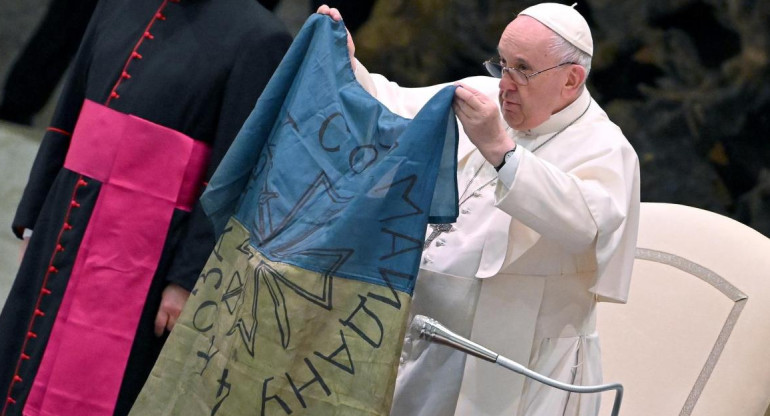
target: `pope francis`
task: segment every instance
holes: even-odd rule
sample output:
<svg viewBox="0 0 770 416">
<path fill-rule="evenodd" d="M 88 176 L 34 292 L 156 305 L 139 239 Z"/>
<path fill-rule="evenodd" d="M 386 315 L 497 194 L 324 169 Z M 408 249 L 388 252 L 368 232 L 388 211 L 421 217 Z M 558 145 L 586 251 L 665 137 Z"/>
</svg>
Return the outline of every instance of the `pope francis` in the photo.
<svg viewBox="0 0 770 416">
<path fill-rule="evenodd" d="M 544 375 L 571 384 L 600 384 L 602 377 L 599 341 L 595 326 L 597 301 L 626 302 L 638 228 L 640 193 L 638 156 L 623 134 L 591 96 L 585 85 L 593 53 L 593 42 L 587 22 L 573 7 L 547 2 L 523 10 L 505 29 L 498 44 L 498 56 L 484 63 L 492 77 L 473 77 L 458 82 L 453 106 L 463 130 L 460 135 L 458 173 L 460 216 L 452 226 L 431 225 L 426 232 L 425 247 L 410 314 L 431 316 L 457 332 Z M 600 397 L 570 393 L 526 380 L 521 376 L 437 344 L 433 344 L 406 333 L 391 415 L 597 415 Z M 440 87 L 402 88 L 379 75 L 369 73 L 360 62 L 352 59 L 356 77 L 364 88 L 396 114 L 411 118 Z M 322 6 L 318 11 L 340 20 L 339 10 Z M 355 48 L 349 38 L 351 58 Z"/>
</svg>

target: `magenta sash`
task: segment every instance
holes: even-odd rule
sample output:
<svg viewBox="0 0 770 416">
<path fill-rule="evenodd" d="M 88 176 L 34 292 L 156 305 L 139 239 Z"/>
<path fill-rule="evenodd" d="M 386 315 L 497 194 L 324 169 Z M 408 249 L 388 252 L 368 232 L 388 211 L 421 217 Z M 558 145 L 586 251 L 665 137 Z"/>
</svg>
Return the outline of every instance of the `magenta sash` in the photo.
<svg viewBox="0 0 770 416">
<path fill-rule="evenodd" d="M 39 369 L 24 409 L 24 415 L 112 415 L 145 299 L 160 258 L 174 209 L 190 210 L 197 198 L 210 151 L 207 146 L 179 132 L 134 116 L 124 114 L 86 99 L 74 131 L 64 167 L 101 183 L 101 189 L 76 258 L 66 291 Z"/>
</svg>

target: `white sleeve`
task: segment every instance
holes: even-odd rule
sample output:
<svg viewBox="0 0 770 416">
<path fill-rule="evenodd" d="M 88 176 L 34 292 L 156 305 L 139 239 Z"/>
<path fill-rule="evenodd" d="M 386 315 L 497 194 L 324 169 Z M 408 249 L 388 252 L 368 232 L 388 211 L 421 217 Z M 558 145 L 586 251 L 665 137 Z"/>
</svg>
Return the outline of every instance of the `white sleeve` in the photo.
<svg viewBox="0 0 770 416">
<path fill-rule="evenodd" d="M 367 92 L 376 98 L 377 96 L 377 92 L 371 75 L 361 62 L 354 58 L 356 62 L 354 73 L 356 79 Z"/>
<path fill-rule="evenodd" d="M 379 74 L 372 74 L 357 60 L 355 72 L 356 78 L 363 88 L 384 105 L 392 112 L 406 118 L 413 118 L 430 98 L 443 88 L 454 83 L 450 82 L 425 87 L 413 88 L 403 87 Z M 492 97 L 496 97 L 498 80 L 490 77 L 468 77 L 460 81 L 487 93 L 491 90 Z"/>
<path fill-rule="evenodd" d="M 595 128 L 590 141 L 583 139 L 582 146 L 577 137 L 571 139 L 575 143 L 563 143 L 550 149 L 549 162 L 522 148 L 514 179 L 508 189 L 501 188 L 505 183 L 500 184 L 496 193 L 498 207 L 544 237 L 557 242 L 568 252 L 581 252 L 596 242 L 597 237 L 610 236 L 620 229 L 633 205 L 638 203 L 638 191 L 633 190 L 638 186 L 638 162 L 635 153 L 621 134 Z"/>
<path fill-rule="evenodd" d="M 506 190 L 510 190 L 513 185 L 520 160 L 521 156 L 521 152 L 515 151 L 509 159 L 500 170 L 498 173 L 498 178 Z"/>
</svg>

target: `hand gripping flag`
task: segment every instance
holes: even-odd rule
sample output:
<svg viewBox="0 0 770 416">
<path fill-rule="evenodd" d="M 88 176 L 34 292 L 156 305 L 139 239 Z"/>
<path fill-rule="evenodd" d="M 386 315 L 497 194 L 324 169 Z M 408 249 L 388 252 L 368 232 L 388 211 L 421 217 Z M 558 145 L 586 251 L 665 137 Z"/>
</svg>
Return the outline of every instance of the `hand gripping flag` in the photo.
<svg viewBox="0 0 770 416">
<path fill-rule="evenodd" d="M 457 128 L 451 104 L 455 87 L 447 87 L 436 94 L 412 121 L 393 114 L 361 88 L 350 69 L 344 25 L 315 14 L 306 22 L 211 181 L 201 201 L 217 228 L 219 239 L 186 306 L 134 408 L 131 415 L 383 415 L 389 412 L 407 316 L 428 222 L 454 222 L 457 216 L 456 158 Z"/>
</svg>

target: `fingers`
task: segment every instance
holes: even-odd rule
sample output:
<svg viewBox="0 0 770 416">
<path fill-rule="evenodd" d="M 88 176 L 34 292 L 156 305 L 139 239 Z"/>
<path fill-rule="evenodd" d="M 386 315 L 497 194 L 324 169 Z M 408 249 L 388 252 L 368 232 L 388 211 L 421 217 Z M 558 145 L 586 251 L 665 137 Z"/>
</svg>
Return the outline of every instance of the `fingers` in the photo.
<svg viewBox="0 0 770 416">
<path fill-rule="evenodd" d="M 166 330 L 170 332 L 172 331 L 179 317 L 181 312 L 180 310 L 165 308 L 161 307 L 159 310 L 154 323 L 154 332 L 157 337 L 161 337 Z"/>
<path fill-rule="evenodd" d="M 171 331 L 175 325 L 190 294 L 190 292 L 177 284 L 171 283 L 163 291 L 161 301 L 155 322 L 155 333 L 158 337 L 162 336 L 165 329 Z"/>
<path fill-rule="evenodd" d="M 480 110 L 486 100 L 486 97 L 478 91 L 470 87 L 458 83 L 455 92 L 455 98 L 454 102 L 457 104 L 461 104 L 462 107 L 466 106 L 473 110 Z"/>
<path fill-rule="evenodd" d="M 172 331 L 179 317 L 179 313 L 175 314 L 169 314 L 169 318 L 166 325 L 166 329 L 170 332 Z"/>
<path fill-rule="evenodd" d="M 342 16 L 338 9 L 334 8 L 330 8 L 328 5 L 324 4 L 317 9 L 317 13 L 327 15 L 331 17 L 336 23 L 342 20 Z M 355 51 L 355 46 L 352 37 L 350 33 L 346 27 L 347 35 L 347 45 L 352 68 L 355 72 L 356 66 L 354 57 Z"/>
<path fill-rule="evenodd" d="M 458 117 L 462 117 L 465 113 L 463 109 L 463 105 L 465 101 L 468 97 L 468 93 L 465 89 L 464 85 L 460 83 L 455 83 L 456 86 L 455 93 L 452 105 L 453 109 Z"/>
<path fill-rule="evenodd" d="M 462 120 L 461 121 L 466 119 L 469 115 L 466 111 L 463 105 L 463 101 L 458 99 L 455 99 L 452 104 L 452 107 L 457 117 L 458 117 Z"/>
<path fill-rule="evenodd" d="M 355 52 L 355 45 L 353 41 L 352 36 L 348 29 L 346 27 L 347 37 L 347 45 L 348 51 L 352 60 L 354 56 Z"/>
<path fill-rule="evenodd" d="M 154 324 L 154 332 L 157 337 L 161 337 L 165 331 L 172 331 L 178 319 L 180 314 L 180 310 L 170 310 L 166 308 L 160 308 L 156 317 Z"/>
<path fill-rule="evenodd" d="M 22 241 L 19 248 L 19 258 L 18 256 L 19 264 L 23 259 L 24 255 L 26 252 L 29 242 L 30 239 L 31 238 L 27 237 L 22 239 Z"/>
<path fill-rule="evenodd" d="M 322 5 L 318 8 L 317 13 L 322 14 L 329 15 L 334 21 L 338 21 L 342 20 L 342 18 L 341 14 L 338 9 L 334 8 L 330 8 L 329 6 L 324 4 L 325 5 Z"/>
<path fill-rule="evenodd" d="M 154 334 L 158 337 L 162 336 L 167 325 L 169 319 L 169 315 L 161 308 L 157 313 L 154 325 Z"/>
<path fill-rule="evenodd" d="M 455 92 L 455 97 L 452 106 L 456 114 L 463 120 L 468 117 L 472 116 L 473 114 L 479 106 L 472 103 L 475 98 L 471 92 L 467 91 L 463 88 L 457 88 Z"/>
<path fill-rule="evenodd" d="M 463 91 L 471 93 L 473 95 L 481 95 L 481 93 L 477 90 L 461 82 L 456 82 L 453 84 L 459 88 L 456 89 L 462 89 Z"/>
</svg>

